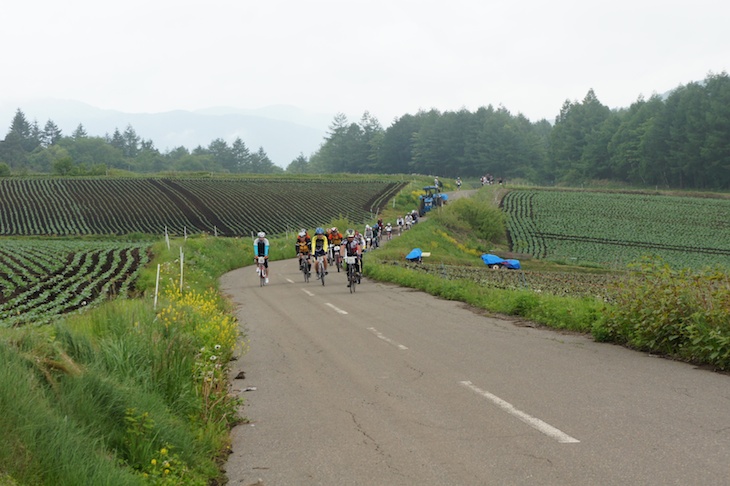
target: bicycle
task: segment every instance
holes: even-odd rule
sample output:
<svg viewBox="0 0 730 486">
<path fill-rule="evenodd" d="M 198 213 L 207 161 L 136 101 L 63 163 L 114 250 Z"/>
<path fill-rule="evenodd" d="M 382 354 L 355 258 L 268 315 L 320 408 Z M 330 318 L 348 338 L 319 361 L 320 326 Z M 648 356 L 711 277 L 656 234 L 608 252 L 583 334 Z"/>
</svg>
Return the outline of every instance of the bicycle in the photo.
<svg viewBox="0 0 730 486">
<path fill-rule="evenodd" d="M 266 285 L 267 275 L 266 266 L 265 268 L 266 257 L 260 255 L 257 259 L 257 272 L 260 278 L 260 286 L 262 287 Z"/>
<path fill-rule="evenodd" d="M 333 252 L 334 256 L 333 258 L 338 274 L 340 271 L 342 266 L 342 262 L 340 254 L 340 247 L 339 245 L 335 245 L 334 247 L 333 245 Z"/>
<path fill-rule="evenodd" d="M 347 265 L 347 273 L 350 293 L 354 293 L 355 291 L 356 284 L 360 282 L 356 270 L 357 256 L 345 256 L 345 262 Z"/>
<path fill-rule="evenodd" d="M 322 281 L 321 282 L 324 287 L 325 283 L 325 280 L 324 255 L 321 255 L 316 257 L 318 269 L 318 279 Z"/>
<path fill-rule="evenodd" d="M 301 257 L 300 260 L 300 271 L 302 271 L 304 278 L 305 283 L 308 283 L 311 275 L 308 262 L 308 257 Z"/>
</svg>

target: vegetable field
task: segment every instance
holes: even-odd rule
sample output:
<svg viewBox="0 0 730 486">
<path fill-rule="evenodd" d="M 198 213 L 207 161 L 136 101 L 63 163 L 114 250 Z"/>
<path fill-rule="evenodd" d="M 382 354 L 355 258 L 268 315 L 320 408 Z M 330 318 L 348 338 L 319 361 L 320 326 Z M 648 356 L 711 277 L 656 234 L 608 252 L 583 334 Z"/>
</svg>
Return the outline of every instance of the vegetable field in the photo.
<svg viewBox="0 0 730 486">
<path fill-rule="evenodd" d="M 505 195 L 502 205 L 507 217 L 507 224 L 511 248 L 515 252 L 533 255 L 538 258 L 593 263 L 618 268 L 638 260 L 643 256 L 658 256 L 674 267 L 730 266 L 730 199 L 616 193 L 538 190 L 513 190 Z"/>
<path fill-rule="evenodd" d="M 3 239 L 0 245 L 0 325 L 7 327 L 30 323 L 45 323 L 64 313 L 72 312 L 95 304 L 103 299 L 127 295 L 140 269 L 149 261 L 146 246 L 139 244 L 92 241 Z"/>
<path fill-rule="evenodd" d="M 141 233 L 162 235 L 166 230 L 172 234 L 215 233 L 226 236 L 242 236 L 263 230 L 268 233 L 282 233 L 288 229 L 320 226 L 341 215 L 353 221 L 363 221 L 376 212 L 402 187 L 401 183 L 378 180 L 355 180 L 211 179 L 168 179 L 102 178 L 80 179 L 41 178 L 37 179 L 0 179 L 0 235 L 11 236 L 42 235 L 77 235 L 104 234 L 113 235 Z"/>
</svg>

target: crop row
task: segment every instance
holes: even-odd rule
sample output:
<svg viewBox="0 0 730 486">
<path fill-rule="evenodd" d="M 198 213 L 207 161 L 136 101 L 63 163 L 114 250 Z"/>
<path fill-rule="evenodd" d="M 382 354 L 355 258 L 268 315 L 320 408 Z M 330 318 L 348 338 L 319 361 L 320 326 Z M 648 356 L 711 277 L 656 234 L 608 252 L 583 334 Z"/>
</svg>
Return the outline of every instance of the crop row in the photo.
<svg viewBox="0 0 730 486">
<path fill-rule="evenodd" d="M 146 247 L 136 244 L 42 240 L 25 241 L 15 240 L 3 240 L 3 249 L 0 253 L 0 324 L 5 327 L 20 325 L 29 322 L 40 323 L 47 322 L 59 315 L 94 305 L 104 299 L 119 295 L 126 295 L 140 270 L 149 260 Z"/>
<path fill-rule="evenodd" d="M 452 280 L 456 279 L 473 281 L 483 286 L 508 290 L 528 290 L 562 296 L 585 297 L 593 297 L 605 300 L 610 300 L 609 289 L 625 277 L 621 274 L 585 273 L 561 272 L 520 271 L 502 269 L 494 270 L 487 267 L 459 266 L 432 264 L 424 264 L 398 263 L 399 265 L 422 272 L 436 275 L 443 279 Z"/>
<path fill-rule="evenodd" d="M 172 234 L 212 232 L 229 236 L 240 236 L 263 230 L 269 233 L 280 233 L 292 228 L 320 226 L 340 216 L 356 221 L 363 221 L 379 210 L 391 195 L 402 187 L 401 183 L 376 180 L 358 181 L 232 179 L 6 179 L 0 180 L 0 236 L 35 235 L 124 234 L 135 233 L 162 234 L 166 229 Z"/>
<path fill-rule="evenodd" d="M 647 255 L 658 256 L 674 266 L 689 267 L 697 266 L 730 265 L 730 200 L 722 199 L 613 193 L 562 191 L 512 190 L 503 198 L 502 205 L 506 215 L 511 248 L 515 252 L 529 254 L 536 257 L 591 262 L 617 267 L 622 267 Z"/>
</svg>

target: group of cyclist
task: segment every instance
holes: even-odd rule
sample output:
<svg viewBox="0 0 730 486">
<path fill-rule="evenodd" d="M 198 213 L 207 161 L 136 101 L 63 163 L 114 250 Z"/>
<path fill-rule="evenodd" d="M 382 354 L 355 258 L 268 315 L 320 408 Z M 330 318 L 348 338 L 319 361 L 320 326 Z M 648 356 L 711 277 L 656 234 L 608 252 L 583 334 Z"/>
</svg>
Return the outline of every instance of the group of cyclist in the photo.
<svg viewBox="0 0 730 486">
<path fill-rule="evenodd" d="M 341 257 L 357 256 L 356 271 L 359 278 L 362 274 L 362 252 L 377 248 L 381 237 L 391 239 L 394 228 L 390 222 L 384 224 L 382 219 L 378 219 L 377 223 L 372 225 L 366 225 L 364 234 L 352 229 L 347 229 L 344 235 L 335 227 L 325 229 L 321 227 L 316 228 L 314 235 L 310 237 L 309 232 L 303 228 L 298 232 L 295 244 L 298 266 L 301 270 L 303 265 L 307 265 L 307 270 L 310 274 L 314 263 L 314 274 L 319 276 L 319 261 L 321 260 L 324 268 L 324 275 L 328 274 L 329 260 L 334 261 L 336 257 L 337 247 Z M 264 232 L 259 232 L 254 242 L 254 260 L 261 256 L 265 257 L 264 265 L 267 273 L 266 283 L 268 283 L 268 264 L 269 242 Z M 398 218 L 397 225 L 400 233 L 403 226 L 410 227 L 413 217 L 409 214 L 404 218 Z M 316 257 L 324 257 L 320 260 Z"/>
<path fill-rule="evenodd" d="M 306 229 L 301 229 L 295 242 L 299 268 L 307 264 L 307 271 L 311 273 L 312 261 L 313 259 L 315 274 L 319 276 L 319 261 L 317 257 L 323 257 L 324 274 L 328 275 L 328 260 L 336 258 L 335 254 L 338 247 L 341 256 L 357 256 L 356 271 L 360 277 L 362 269 L 362 247 L 354 229 L 347 229 L 344 236 L 336 227 L 325 229 L 318 227 L 315 231 L 314 237 L 310 237 Z"/>
</svg>

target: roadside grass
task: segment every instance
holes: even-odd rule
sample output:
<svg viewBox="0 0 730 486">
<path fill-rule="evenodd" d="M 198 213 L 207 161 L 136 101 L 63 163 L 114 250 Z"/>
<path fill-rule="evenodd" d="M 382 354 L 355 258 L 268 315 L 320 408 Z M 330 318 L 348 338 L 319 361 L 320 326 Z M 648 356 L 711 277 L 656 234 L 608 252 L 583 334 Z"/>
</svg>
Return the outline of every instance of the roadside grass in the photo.
<svg viewBox="0 0 730 486">
<path fill-rule="evenodd" d="M 503 188 L 488 186 L 479 190 L 473 201 L 463 204 L 459 200 L 431 211 L 426 219 L 378 249 L 365 255 L 364 272 L 368 277 L 422 290 L 445 299 L 462 301 L 492 313 L 512 316 L 557 329 L 574 331 L 591 335 L 598 341 L 613 342 L 637 349 L 701 365 L 708 365 L 717 370 L 730 370 L 730 275 L 722 269 L 697 269 L 673 270 L 660 261 L 648 260 L 636 268 L 619 272 L 593 265 L 584 266 L 571 262 L 551 262 L 526 258 L 520 255 L 507 255 L 506 240 L 498 229 L 499 215 L 495 214 Z M 525 272 L 559 272 L 570 279 L 570 275 L 620 273 L 622 278 L 605 290 L 611 297 L 562 296 L 525 289 L 502 289 L 460 278 L 449 269 L 454 266 L 483 266 L 480 255 L 489 251 L 510 257 L 519 257 Z M 405 264 L 405 256 L 415 247 L 431 254 L 426 259 L 431 267 L 442 265 L 441 274 L 427 273 Z"/>
<path fill-rule="evenodd" d="M 218 280 L 224 272 L 253 262 L 253 242 L 249 239 L 230 239 L 202 236 L 184 239 L 155 243 L 151 249 L 154 259 L 136 283 L 137 298 L 119 298 L 79 314 L 68 315 L 52 325 L 0 330 L 0 357 L 4 365 L 0 373 L 0 423 L 5 437 L 0 443 L 0 469 L 3 483 L 50 485 L 107 484 L 112 485 L 141 484 L 210 485 L 224 482 L 220 466 L 227 453 L 230 428 L 243 419 L 239 416 L 240 401 L 228 392 L 228 362 L 245 350 L 245 341 L 227 300 L 219 293 Z M 272 241 L 272 259 L 286 257 L 286 244 Z M 154 307 L 155 277 L 159 263 L 161 276 L 160 294 Z M 180 246 L 184 253 L 183 286 L 180 290 Z"/>
</svg>

